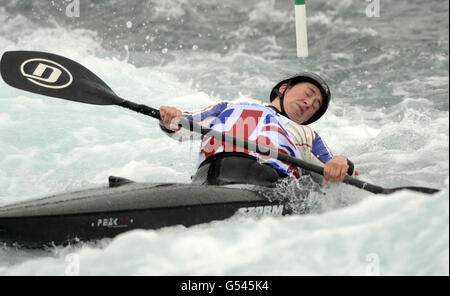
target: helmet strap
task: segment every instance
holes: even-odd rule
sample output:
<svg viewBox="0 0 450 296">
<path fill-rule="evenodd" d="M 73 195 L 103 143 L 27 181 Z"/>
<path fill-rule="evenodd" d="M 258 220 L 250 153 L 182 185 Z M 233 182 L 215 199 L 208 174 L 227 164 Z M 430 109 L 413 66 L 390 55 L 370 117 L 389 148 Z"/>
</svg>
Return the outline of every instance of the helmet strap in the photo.
<svg viewBox="0 0 450 296">
<path fill-rule="evenodd" d="M 273 90 L 275 91 L 275 92 L 278 96 L 280 100 L 280 104 L 281 114 L 286 117 L 289 118 L 289 117 L 285 111 L 284 104 L 284 98 L 287 91 L 291 84 L 292 80 L 289 80 L 285 89 L 282 94 L 278 89 Z"/>
</svg>

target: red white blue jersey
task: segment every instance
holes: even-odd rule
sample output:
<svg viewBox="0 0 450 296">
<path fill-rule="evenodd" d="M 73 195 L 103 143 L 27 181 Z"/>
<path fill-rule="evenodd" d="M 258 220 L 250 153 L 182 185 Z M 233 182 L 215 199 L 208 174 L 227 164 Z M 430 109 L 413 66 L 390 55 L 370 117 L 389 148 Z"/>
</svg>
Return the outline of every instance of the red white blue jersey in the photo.
<svg viewBox="0 0 450 296">
<path fill-rule="evenodd" d="M 308 127 L 299 125 L 287 118 L 281 115 L 273 109 L 269 107 L 251 103 L 242 103 L 230 104 L 223 102 L 205 109 L 199 112 L 191 113 L 184 112 L 182 116 L 192 121 L 201 123 L 205 126 L 248 141 L 254 143 L 268 147 L 276 151 L 287 154 L 295 158 L 304 159 L 305 153 L 307 160 L 311 161 L 310 154 L 317 160 L 324 163 L 332 158 L 332 154 L 324 144 L 318 135 Z M 278 170 L 282 175 L 292 175 L 298 178 L 302 175 L 301 169 L 289 164 L 280 161 L 274 158 L 256 153 L 210 137 L 202 137 L 201 149 L 199 159 L 197 165 L 199 166 L 207 159 L 213 155 L 224 152 L 237 152 L 246 153 L 256 157 L 262 161 Z"/>
</svg>

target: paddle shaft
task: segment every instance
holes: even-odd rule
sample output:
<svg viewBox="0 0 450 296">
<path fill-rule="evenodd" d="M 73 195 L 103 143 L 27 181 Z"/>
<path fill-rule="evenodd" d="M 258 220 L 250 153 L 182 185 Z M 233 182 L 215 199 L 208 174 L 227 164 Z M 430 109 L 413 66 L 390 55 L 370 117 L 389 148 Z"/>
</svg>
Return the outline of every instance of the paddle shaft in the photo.
<svg viewBox="0 0 450 296">
<path fill-rule="evenodd" d="M 258 144 L 223 133 L 206 127 L 182 117 L 179 124 L 183 128 L 187 129 L 191 131 L 201 133 L 202 135 L 211 137 L 245 149 L 251 150 L 260 154 L 273 157 L 281 161 L 292 164 L 298 167 L 300 167 L 308 171 L 323 175 L 324 173 L 324 168 L 304 161 L 302 160 Z M 126 100 L 121 101 L 117 105 L 160 120 L 160 114 L 159 110 L 141 104 L 137 104 Z M 377 194 L 381 193 L 385 193 L 386 189 L 354 178 L 348 175 L 346 175 L 343 182 Z"/>
</svg>

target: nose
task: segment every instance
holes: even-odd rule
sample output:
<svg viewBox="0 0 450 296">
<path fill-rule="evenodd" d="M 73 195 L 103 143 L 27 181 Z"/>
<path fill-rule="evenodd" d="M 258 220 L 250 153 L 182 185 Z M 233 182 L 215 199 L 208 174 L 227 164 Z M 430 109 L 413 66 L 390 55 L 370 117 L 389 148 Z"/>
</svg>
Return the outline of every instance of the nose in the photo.
<svg viewBox="0 0 450 296">
<path fill-rule="evenodd" d="M 304 106 L 307 107 L 311 107 L 313 102 L 313 99 L 311 98 L 304 98 L 303 103 Z"/>
</svg>

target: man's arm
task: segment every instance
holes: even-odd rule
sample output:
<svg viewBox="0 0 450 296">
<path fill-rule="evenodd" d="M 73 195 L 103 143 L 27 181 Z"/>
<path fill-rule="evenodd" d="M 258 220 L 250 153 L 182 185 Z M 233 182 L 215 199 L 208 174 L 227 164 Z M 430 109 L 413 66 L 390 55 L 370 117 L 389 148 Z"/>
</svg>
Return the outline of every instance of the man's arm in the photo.
<svg viewBox="0 0 450 296">
<path fill-rule="evenodd" d="M 180 131 L 179 122 L 181 116 L 191 121 L 196 122 L 209 127 L 209 125 L 229 104 L 225 102 L 223 102 L 218 104 L 210 106 L 200 111 L 196 112 L 183 112 L 175 107 L 165 106 L 160 107 L 160 112 L 161 116 L 160 125 L 161 130 L 166 133 L 170 137 L 179 141 L 190 140 L 196 138 L 196 136 L 201 137 L 201 135 L 187 130 L 183 131 L 184 132 Z"/>
<path fill-rule="evenodd" d="M 330 150 L 320 137 L 315 131 L 314 133 L 315 135 L 312 147 L 312 151 L 324 164 L 324 169 L 323 182 L 325 185 L 328 181 L 335 182 L 342 182 L 347 174 L 351 176 L 355 174 L 354 164 L 344 156 L 333 156 Z"/>
<path fill-rule="evenodd" d="M 326 183 L 329 181 L 338 181 L 344 178 L 345 174 L 342 177 L 342 172 L 344 171 L 351 176 L 356 174 L 353 163 L 343 156 L 334 156 L 331 151 L 322 139 L 314 130 L 307 126 L 295 124 L 291 124 L 287 125 L 288 132 L 295 138 L 296 145 L 300 152 L 304 161 L 314 164 L 324 166 L 325 177 L 312 172 L 310 172 L 311 175 L 316 182 L 321 182 Z"/>
</svg>

